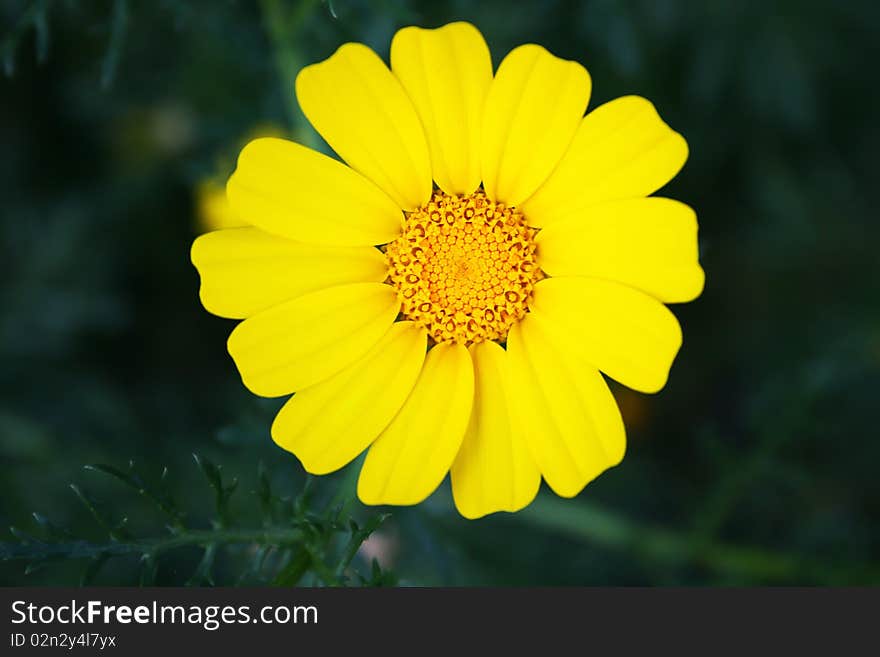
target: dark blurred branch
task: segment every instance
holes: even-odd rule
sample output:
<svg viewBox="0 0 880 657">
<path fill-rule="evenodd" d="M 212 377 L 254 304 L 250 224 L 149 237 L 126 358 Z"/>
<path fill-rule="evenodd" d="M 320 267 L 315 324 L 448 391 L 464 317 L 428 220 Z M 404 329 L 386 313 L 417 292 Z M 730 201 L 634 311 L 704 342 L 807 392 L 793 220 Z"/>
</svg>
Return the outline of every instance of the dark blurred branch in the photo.
<svg viewBox="0 0 880 657">
<path fill-rule="evenodd" d="M 7 76 L 13 75 L 15 68 L 15 55 L 21 41 L 30 28 L 34 29 L 36 37 L 36 60 L 41 63 L 46 60 L 48 53 L 49 36 L 48 23 L 48 10 L 52 0 L 35 0 L 29 4 L 11 30 L 0 43 L 0 54 L 3 60 L 4 71 Z"/>
<path fill-rule="evenodd" d="M 282 91 L 282 96 L 287 112 L 291 132 L 296 139 L 307 146 L 316 147 L 316 139 L 299 107 L 295 97 L 294 84 L 298 72 L 308 63 L 303 55 L 300 41 L 303 23 L 310 12 L 320 5 L 320 0 L 300 0 L 292 5 L 282 0 L 261 0 L 263 20 L 274 54 Z"/>
<path fill-rule="evenodd" d="M 102 63 L 101 84 L 104 89 L 108 89 L 114 81 L 128 24 L 128 0 L 115 0 L 113 7 L 109 44 Z"/>
<path fill-rule="evenodd" d="M 36 561 L 62 558 L 67 559 L 93 558 L 101 556 L 143 555 L 148 554 L 158 556 L 167 551 L 185 547 L 196 546 L 247 544 L 284 547 L 301 542 L 304 534 L 298 529 L 274 528 L 270 530 L 262 529 L 220 530 L 187 530 L 185 534 L 161 539 L 144 539 L 127 542 L 113 542 L 107 543 L 76 540 L 61 542 L 46 542 L 40 541 L 17 543 L 0 543 L 0 560 L 19 560 Z"/>
<path fill-rule="evenodd" d="M 793 580 L 823 582 L 829 581 L 838 584 L 880 584 L 880 570 L 868 564 L 844 564 L 812 559 L 750 547 L 708 541 L 696 542 L 687 534 L 641 525 L 615 513 L 591 504 L 578 503 L 548 495 L 540 495 L 533 503 L 515 516 L 535 526 L 554 531 L 572 538 L 619 550 L 628 550 L 651 562 L 663 564 L 668 567 L 694 565 L 723 575 L 769 582 Z"/>
</svg>

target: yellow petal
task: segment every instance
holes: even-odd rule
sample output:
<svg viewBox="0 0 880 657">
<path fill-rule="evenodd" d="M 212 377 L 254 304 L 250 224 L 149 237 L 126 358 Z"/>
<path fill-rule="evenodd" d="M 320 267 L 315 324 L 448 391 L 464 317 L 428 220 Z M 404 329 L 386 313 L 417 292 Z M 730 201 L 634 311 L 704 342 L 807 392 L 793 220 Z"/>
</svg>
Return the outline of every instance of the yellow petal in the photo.
<svg viewBox="0 0 880 657">
<path fill-rule="evenodd" d="M 470 23 L 455 22 L 434 30 L 409 26 L 397 32 L 391 44 L 391 68 L 415 106 L 427 137 L 434 179 L 440 188 L 450 194 L 469 194 L 477 188 L 481 180 L 480 161 L 480 135 L 484 101 L 492 80 L 492 65 L 489 50 L 480 32 Z"/>
<path fill-rule="evenodd" d="M 482 178 L 486 192 L 492 199 L 516 206 L 529 197 L 548 176 L 563 156 L 577 129 L 588 103 L 591 87 L 590 76 L 580 64 L 555 57 L 542 47 L 529 44 L 513 49 L 501 63 L 488 93 L 484 113 L 482 143 Z"/>
<path fill-rule="evenodd" d="M 541 477 L 537 466 L 530 455 L 523 434 L 512 424 L 507 356 L 503 348 L 495 342 L 488 341 L 472 345 L 470 351 L 474 366 L 475 388 L 474 405 L 467 431 L 451 470 L 452 489 L 456 506 L 463 516 L 473 519 L 498 511 L 516 511 L 531 503 L 539 489 Z"/>
<path fill-rule="evenodd" d="M 279 446 L 295 454 L 309 473 L 324 474 L 340 469 L 363 451 L 388 424 L 401 407 L 412 389 L 425 358 L 426 330 L 410 322 L 396 322 L 367 355 L 329 379 L 295 394 L 280 411 L 272 427 L 272 437 Z"/>
<path fill-rule="evenodd" d="M 393 322 L 399 310 L 398 293 L 391 287 L 381 283 L 355 283 L 313 292 L 267 310 L 240 323 L 228 339 L 228 349 L 239 370 L 246 387 L 256 394 L 268 397 L 280 396 L 309 387 L 332 376 L 362 356 L 378 342 Z"/>
<path fill-rule="evenodd" d="M 578 494 L 584 486 L 606 469 L 620 463 L 625 451 L 625 431 L 617 404 L 598 370 L 585 367 L 573 367 L 568 354 L 558 348 L 540 320 L 531 314 L 510 329 L 507 346 L 513 394 L 514 419 L 524 436 L 533 458 L 548 484 L 558 494 L 567 498 Z"/>
<path fill-rule="evenodd" d="M 227 184 L 227 194 L 232 210 L 251 224 L 275 235 L 309 243 L 345 246 L 362 246 L 386 243 L 399 235 L 402 224 L 402 213 L 390 198 L 368 180 L 340 162 L 293 142 L 272 138 L 261 138 L 249 143 L 240 154 L 237 168 Z"/>
<path fill-rule="evenodd" d="M 306 117 L 336 153 L 352 167 L 378 185 L 403 209 L 411 210 L 427 202 L 432 192 L 432 177 L 427 145 L 423 129 L 412 103 L 399 82 L 375 53 L 361 43 L 343 44 L 328 60 L 303 68 L 296 80 L 296 96 Z"/>
<path fill-rule="evenodd" d="M 427 357 L 422 371 L 409 397 L 401 410 L 370 448 L 359 478 L 358 495 L 365 504 L 388 504 L 405 505 L 419 503 L 434 491 L 444 478 L 458 451 L 469 421 L 473 400 L 474 387 L 473 366 L 467 349 L 461 345 L 443 343 L 432 348 Z"/>
<path fill-rule="evenodd" d="M 685 204 L 665 198 L 651 197 L 608 202 L 594 206 L 574 216 L 554 222 L 539 232 L 537 237 L 539 266 L 551 276 L 589 276 L 617 281 L 639 289 L 666 303 L 691 301 L 701 293 L 704 282 L 704 273 L 698 262 L 697 224 L 695 212 Z"/>
<path fill-rule="evenodd" d="M 687 159 L 688 149 L 686 140 L 662 121 L 653 105 L 646 99 L 636 96 L 625 96 L 600 106 L 584 117 L 568 150 L 550 177 L 523 205 L 522 209 L 531 225 L 542 226 L 581 211 L 590 206 L 604 201 L 647 196 L 660 188 L 675 176 Z"/>
<path fill-rule="evenodd" d="M 334 247 L 306 244 L 278 237 L 254 228 L 231 228 L 202 235 L 193 242 L 191 258 L 201 277 L 200 297 L 205 309 L 216 315 L 232 318 L 245 318 L 306 293 L 347 283 L 383 281 L 388 273 L 383 253 L 373 247 Z"/>
<path fill-rule="evenodd" d="M 682 340 L 681 329 L 674 315 L 661 303 L 647 294 L 622 284 L 593 278 L 561 277 L 544 279 L 536 284 L 530 309 L 533 314 L 541 318 L 564 343 L 568 350 L 624 385 L 643 392 L 656 392 L 665 385 L 671 365 L 681 345 Z"/>
<path fill-rule="evenodd" d="M 209 180 L 198 184 L 196 195 L 196 207 L 199 226 L 202 232 L 213 231 L 249 225 L 235 213 L 230 206 L 227 199 L 225 186 Z"/>
</svg>

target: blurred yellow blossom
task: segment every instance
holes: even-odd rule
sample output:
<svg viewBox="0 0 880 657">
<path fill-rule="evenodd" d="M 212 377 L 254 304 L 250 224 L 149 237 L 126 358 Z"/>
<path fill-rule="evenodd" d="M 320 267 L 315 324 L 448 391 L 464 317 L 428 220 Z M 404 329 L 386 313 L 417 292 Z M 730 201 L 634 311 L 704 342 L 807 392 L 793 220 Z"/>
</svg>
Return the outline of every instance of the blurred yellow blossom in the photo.
<svg viewBox="0 0 880 657">
<path fill-rule="evenodd" d="M 217 175 L 204 178 L 197 184 L 195 192 L 195 206 L 198 232 L 203 233 L 230 228 L 242 227 L 250 225 L 238 217 L 227 201 L 225 178 L 232 169 L 233 162 L 224 158 Z M 251 129 L 239 143 L 237 151 L 250 141 L 261 138 L 281 138 L 285 134 L 282 129 L 270 123 L 261 123 Z"/>
<path fill-rule="evenodd" d="M 242 227 L 248 224 L 240 219 L 232 209 L 227 201 L 225 185 L 213 179 L 206 179 L 199 183 L 196 190 L 196 210 L 199 232 L 208 232 L 230 228 Z"/>
</svg>

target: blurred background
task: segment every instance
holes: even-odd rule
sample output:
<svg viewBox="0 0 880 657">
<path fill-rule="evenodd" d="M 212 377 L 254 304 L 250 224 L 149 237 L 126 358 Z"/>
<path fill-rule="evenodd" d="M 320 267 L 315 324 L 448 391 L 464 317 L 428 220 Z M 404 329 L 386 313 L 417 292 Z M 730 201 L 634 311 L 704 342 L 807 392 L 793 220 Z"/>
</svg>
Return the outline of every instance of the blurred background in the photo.
<svg viewBox="0 0 880 657">
<path fill-rule="evenodd" d="M 205 544 L 141 555 L 165 535 L 169 516 L 133 487 L 84 465 L 102 463 L 152 483 L 192 528 L 257 527 L 285 522 L 260 510 L 268 485 L 277 504 L 316 514 L 343 500 L 342 522 L 367 523 L 377 512 L 345 499 L 356 469 L 319 479 L 301 496 L 306 477 L 296 458 L 273 445 L 268 428 L 283 400 L 260 400 L 243 388 L 224 345 L 233 322 L 210 316 L 198 303 L 198 277 L 188 258 L 191 241 L 219 216 L 215 190 L 229 174 L 240 146 L 253 134 L 272 132 L 326 149 L 302 117 L 293 96 L 293 79 L 300 67 L 327 57 L 344 41 L 364 41 L 386 58 L 394 30 L 410 24 L 433 28 L 455 19 L 474 22 L 489 42 L 495 66 L 514 45 L 532 41 L 588 67 L 593 79 L 592 107 L 623 94 L 645 95 L 690 144 L 690 161 L 664 193 L 697 209 L 706 289 L 697 302 L 673 308 L 684 328 L 685 341 L 665 389 L 653 397 L 614 387 L 628 430 L 628 456 L 573 500 L 560 500 L 544 488 L 535 503 L 523 512 L 468 522 L 455 513 L 447 483 L 420 507 L 396 509 L 339 572 L 368 574 L 375 557 L 384 582 L 406 585 L 659 585 L 880 584 L 880 434 L 876 418 L 880 388 L 880 287 L 876 251 L 880 238 L 876 196 L 880 105 L 875 72 L 880 36 L 880 5 L 869 0 L 700 3 L 669 0 L 488 2 L 400 0 L 125 2 L 3 0 L 0 4 L 0 250 L 0 557 L 0 585 L 76 584 L 86 568 L 94 583 L 327 583 L 314 561 L 296 568 L 296 547 L 252 568 L 266 553 L 246 544 L 221 549 L 206 566 Z M 217 515 L 212 465 L 216 463 L 225 481 L 238 477 L 238 489 Z M 345 529 L 323 541 L 327 559 L 349 545 Z M 127 554 L 128 532 L 149 547 Z M 101 557 L 103 544 L 116 544 L 119 557 Z"/>
</svg>

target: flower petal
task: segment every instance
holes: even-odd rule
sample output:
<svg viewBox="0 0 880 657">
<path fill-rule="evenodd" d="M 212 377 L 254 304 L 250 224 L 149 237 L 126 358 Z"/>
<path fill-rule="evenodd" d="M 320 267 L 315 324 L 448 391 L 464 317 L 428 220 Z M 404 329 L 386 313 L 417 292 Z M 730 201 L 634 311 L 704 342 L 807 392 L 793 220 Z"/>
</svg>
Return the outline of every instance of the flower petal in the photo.
<svg viewBox="0 0 880 657">
<path fill-rule="evenodd" d="M 606 469 L 620 463 L 625 451 L 625 431 L 617 404 L 598 370 L 582 367 L 574 368 L 568 356 L 560 350 L 541 321 L 531 314 L 511 328 L 508 338 L 508 353 L 514 404 L 514 418 L 524 435 L 532 456 L 548 484 L 558 494 L 567 498 L 578 494 L 584 486 Z"/>
<path fill-rule="evenodd" d="M 536 284 L 530 309 L 532 314 L 539 316 L 562 341 L 568 350 L 624 385 L 643 392 L 656 392 L 665 385 L 671 365 L 682 343 L 681 329 L 675 316 L 661 303 L 647 294 L 622 284 L 593 278 L 559 277 L 544 279 Z"/>
<path fill-rule="evenodd" d="M 205 308 L 213 314 L 230 318 L 245 318 L 306 293 L 346 283 L 383 281 L 388 273 L 383 253 L 373 247 L 334 247 L 306 244 L 277 237 L 253 227 L 222 230 L 202 235 L 193 242 L 191 258 L 201 277 L 200 298 Z"/>
<path fill-rule="evenodd" d="M 651 197 L 608 202 L 594 206 L 580 214 L 554 222 L 539 232 L 537 238 L 539 267 L 552 276 L 586 276 L 614 280 L 639 289 L 666 303 L 691 301 L 703 290 L 704 274 L 698 262 L 697 224 L 695 212 L 685 204 L 667 198 Z"/>
<path fill-rule="evenodd" d="M 365 356 L 329 379 L 295 394 L 279 412 L 272 427 L 272 437 L 279 446 L 295 454 L 309 473 L 325 474 L 343 467 L 369 446 L 400 409 L 411 391 L 425 360 L 426 330 L 410 322 L 396 322 L 377 345 Z"/>
<path fill-rule="evenodd" d="M 473 368 L 470 356 L 465 346 L 442 342 L 431 349 L 412 392 L 401 410 L 370 448 L 358 480 L 358 496 L 366 504 L 392 504 L 403 505 L 419 503 L 434 491 L 447 473 L 460 447 L 469 419 L 473 402 L 474 384 Z"/>
<path fill-rule="evenodd" d="M 239 370 L 245 386 L 257 395 L 275 397 L 306 388 L 328 378 L 361 357 L 380 340 L 395 319 L 400 307 L 396 291 L 390 286 L 380 283 L 355 283 L 313 292 L 267 310 L 240 323 L 230 335 L 228 349 Z"/>
<path fill-rule="evenodd" d="M 581 211 L 585 208 L 604 201 L 647 196 L 660 188 L 675 176 L 687 160 L 688 150 L 686 140 L 662 121 L 653 105 L 646 99 L 636 96 L 625 96 L 609 102 L 597 108 L 584 117 L 569 148 L 550 177 L 523 205 L 522 209 L 531 225 L 542 226 Z"/>
<path fill-rule="evenodd" d="M 492 199 L 511 205 L 518 205 L 532 194 L 545 180 L 563 156 L 577 129 L 588 103 L 591 87 L 590 75 L 580 64 L 555 57 L 542 47 L 528 43 L 510 52 L 500 65 L 486 99 L 482 132 L 482 177 L 485 190 Z"/>
<path fill-rule="evenodd" d="M 391 68 L 413 102 L 426 134 L 434 179 L 442 190 L 450 194 L 469 194 L 480 185 L 480 135 L 484 101 L 492 80 L 492 64 L 489 50 L 480 32 L 471 23 L 454 22 L 437 29 L 406 27 L 397 32 L 391 44 Z"/>
<path fill-rule="evenodd" d="M 350 43 L 342 45 L 328 60 L 303 68 L 296 80 L 296 95 L 306 117 L 337 154 L 353 168 L 377 184 L 404 210 L 412 210 L 428 201 L 432 191 L 432 177 L 427 145 L 423 129 L 412 103 L 399 82 L 375 53 L 363 44 Z"/>
<path fill-rule="evenodd" d="M 495 342 L 488 341 L 471 345 L 470 350 L 474 365 L 475 391 L 473 412 L 462 444 L 451 470 L 452 489 L 456 506 L 464 517 L 473 519 L 498 511 L 516 511 L 528 505 L 535 497 L 540 485 L 541 476 L 537 466 L 530 455 L 523 436 L 512 424 L 507 355 L 502 347 Z"/>
<path fill-rule="evenodd" d="M 394 202 L 370 181 L 338 161 L 293 142 L 272 138 L 262 138 L 250 142 L 241 152 L 236 170 L 227 184 L 227 195 L 233 211 L 252 225 L 279 236 L 310 243 L 345 246 L 363 246 L 381 244 L 391 241 L 401 232 L 402 214 Z"/>
</svg>

